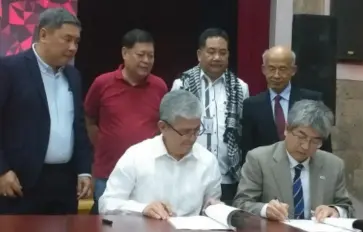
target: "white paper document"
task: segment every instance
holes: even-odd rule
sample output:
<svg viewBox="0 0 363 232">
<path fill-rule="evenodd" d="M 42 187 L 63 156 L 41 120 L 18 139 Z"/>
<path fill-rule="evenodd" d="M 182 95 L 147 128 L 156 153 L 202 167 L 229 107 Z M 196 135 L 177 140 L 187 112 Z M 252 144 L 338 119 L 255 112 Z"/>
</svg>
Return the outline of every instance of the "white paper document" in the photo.
<svg viewBox="0 0 363 232">
<path fill-rule="evenodd" d="M 329 219 L 325 219 L 323 223 L 320 223 L 313 219 L 314 220 L 292 220 L 286 221 L 283 223 L 299 229 L 309 232 L 346 232 L 359 231 L 361 230 L 356 230 L 352 228 L 353 221 L 357 219 L 353 219 L 327 218 Z"/>
<path fill-rule="evenodd" d="M 354 229 L 352 226 L 354 221 L 358 219 L 354 219 L 338 218 L 326 218 L 323 223 L 334 226 L 340 228 L 342 228 L 347 229 L 353 231 L 359 231 L 361 230 Z"/>
<path fill-rule="evenodd" d="M 229 216 L 231 212 L 239 209 L 222 204 L 215 204 L 217 205 L 212 205 L 206 208 L 205 212 L 206 216 L 201 216 L 179 217 L 173 217 L 169 218 L 169 222 L 171 223 L 174 228 L 182 230 L 235 230 L 228 221 Z"/>
</svg>

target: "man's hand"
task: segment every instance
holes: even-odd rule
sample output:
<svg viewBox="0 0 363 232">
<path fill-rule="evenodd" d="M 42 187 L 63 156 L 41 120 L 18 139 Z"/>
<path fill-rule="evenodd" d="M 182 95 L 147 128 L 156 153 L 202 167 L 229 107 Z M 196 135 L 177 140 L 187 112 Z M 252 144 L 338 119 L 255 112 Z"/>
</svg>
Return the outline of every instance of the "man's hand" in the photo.
<svg viewBox="0 0 363 232">
<path fill-rule="evenodd" d="M 156 219 L 160 219 L 163 220 L 167 219 L 171 216 L 173 215 L 172 210 L 170 205 L 162 202 L 153 202 L 146 207 L 143 212 L 143 215 Z"/>
<path fill-rule="evenodd" d="M 267 218 L 273 220 L 282 221 L 286 220 L 287 217 L 288 219 L 288 211 L 289 205 L 284 203 L 282 203 L 276 200 L 271 200 L 268 204 L 267 208 L 266 213 Z"/>
<path fill-rule="evenodd" d="M 77 189 L 78 199 L 80 199 L 89 198 L 91 195 L 92 187 L 91 189 L 92 183 L 91 177 L 87 176 L 79 176 L 78 179 L 78 184 Z"/>
<path fill-rule="evenodd" d="M 315 215 L 316 219 L 318 222 L 322 222 L 325 218 L 332 217 L 338 218 L 339 217 L 339 213 L 336 208 L 327 206 L 325 205 L 321 205 L 317 207 L 315 211 Z"/>
<path fill-rule="evenodd" d="M 8 171 L 8 172 L 0 176 L 0 195 L 7 197 L 10 197 L 23 196 L 22 190 L 22 186 L 21 186 L 19 181 L 16 175 L 13 171 Z"/>
<path fill-rule="evenodd" d="M 220 204 L 225 204 L 225 203 L 219 200 L 218 200 L 211 198 L 207 200 L 205 204 L 205 208 L 206 208 L 211 205 Z"/>
</svg>

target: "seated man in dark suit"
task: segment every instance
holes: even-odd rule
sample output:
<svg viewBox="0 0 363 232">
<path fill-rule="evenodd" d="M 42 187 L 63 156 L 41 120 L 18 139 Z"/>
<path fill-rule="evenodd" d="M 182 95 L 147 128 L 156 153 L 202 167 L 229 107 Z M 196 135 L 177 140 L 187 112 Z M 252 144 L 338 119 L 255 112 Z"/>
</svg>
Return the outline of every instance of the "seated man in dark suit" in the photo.
<svg viewBox="0 0 363 232">
<path fill-rule="evenodd" d="M 332 112 L 320 101 L 302 100 L 295 103 L 289 113 L 285 133 L 286 137 L 283 141 L 267 146 L 262 146 L 248 152 L 246 162 L 242 168 L 241 177 L 233 206 L 253 214 L 273 220 L 298 219 L 309 219 L 314 216 L 319 221 L 329 217 L 354 217 L 354 210 L 346 188 L 344 173 L 344 161 L 330 153 L 320 150 L 323 139 L 329 137 L 334 118 Z"/>
<path fill-rule="evenodd" d="M 260 146 L 273 144 L 284 139 L 284 132 L 288 111 L 295 102 L 302 99 L 321 100 L 323 95 L 318 92 L 291 86 L 290 80 L 296 71 L 295 58 L 295 54 L 288 48 L 280 46 L 269 48 L 263 55 L 263 60 L 262 71 L 267 80 L 268 90 L 257 95 L 246 99 L 244 102 L 242 132 L 242 139 L 241 143 L 243 152 L 243 161 L 248 151 Z M 322 149 L 330 152 L 332 151 L 330 138 L 324 144 Z"/>
</svg>

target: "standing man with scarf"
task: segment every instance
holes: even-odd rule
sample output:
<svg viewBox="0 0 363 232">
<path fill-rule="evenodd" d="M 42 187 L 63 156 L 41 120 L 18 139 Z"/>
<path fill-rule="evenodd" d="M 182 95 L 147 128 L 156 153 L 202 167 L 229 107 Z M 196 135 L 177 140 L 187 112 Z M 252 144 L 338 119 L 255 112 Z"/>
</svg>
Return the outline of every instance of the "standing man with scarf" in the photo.
<svg viewBox="0 0 363 232">
<path fill-rule="evenodd" d="M 239 144 L 242 129 L 241 125 L 243 104 L 243 100 L 249 97 L 248 85 L 240 79 L 228 69 L 228 62 L 229 54 L 228 45 L 229 39 L 227 34 L 224 30 L 216 28 L 211 28 L 206 30 L 200 35 L 199 42 L 199 48 L 197 53 L 199 64 L 196 66 L 182 73 L 180 77 L 174 81 L 172 90 L 179 89 L 184 89 L 193 93 L 200 99 L 204 108 L 202 120 L 205 132 L 196 140 L 217 156 L 222 176 L 222 195 L 221 200 L 230 205 L 236 192 L 242 160 L 242 153 Z"/>
</svg>

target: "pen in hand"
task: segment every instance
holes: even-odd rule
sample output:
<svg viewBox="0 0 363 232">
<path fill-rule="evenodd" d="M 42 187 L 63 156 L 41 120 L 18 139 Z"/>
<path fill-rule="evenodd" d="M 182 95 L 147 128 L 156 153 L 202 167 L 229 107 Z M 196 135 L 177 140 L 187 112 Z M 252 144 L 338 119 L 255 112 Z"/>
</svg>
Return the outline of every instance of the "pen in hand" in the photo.
<svg viewBox="0 0 363 232">
<path fill-rule="evenodd" d="M 275 199 L 280 205 L 281 203 L 277 197 L 275 197 Z M 285 219 L 286 220 L 290 222 L 290 220 L 288 216 L 288 214 Z"/>
</svg>

